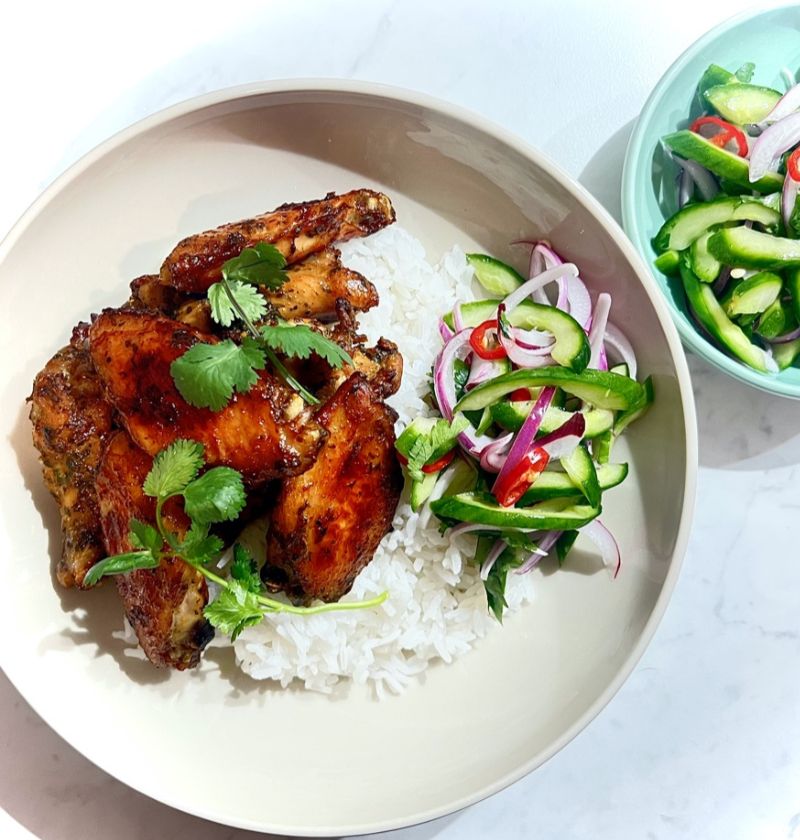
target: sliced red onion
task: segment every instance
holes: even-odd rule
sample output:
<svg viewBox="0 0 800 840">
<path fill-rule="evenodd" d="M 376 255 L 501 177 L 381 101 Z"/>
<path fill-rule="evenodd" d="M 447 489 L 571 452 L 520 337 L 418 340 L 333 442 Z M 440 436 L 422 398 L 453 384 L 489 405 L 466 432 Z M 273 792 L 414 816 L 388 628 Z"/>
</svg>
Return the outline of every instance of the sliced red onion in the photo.
<svg viewBox="0 0 800 840">
<path fill-rule="evenodd" d="M 537 330 L 526 330 L 519 328 L 512 328 L 511 332 L 516 343 L 522 348 L 528 350 L 536 350 L 543 354 L 549 351 L 549 349 L 555 342 L 554 336 L 548 332 Z"/>
<path fill-rule="evenodd" d="M 713 175 L 704 167 L 695 161 L 681 158 L 677 156 L 673 155 L 674 160 L 684 173 L 688 173 L 694 185 L 696 185 L 704 201 L 711 201 L 719 192 L 719 186 Z"/>
<path fill-rule="evenodd" d="M 505 372 L 505 366 L 494 360 L 487 360 L 480 357 L 477 353 L 473 353 L 469 376 L 466 383 L 466 388 L 470 389 L 480 384 Z"/>
<path fill-rule="evenodd" d="M 529 369 L 551 365 L 553 362 L 549 348 L 538 348 L 535 350 L 524 349 L 517 343 L 513 337 L 506 336 L 502 330 L 498 330 L 498 338 L 508 357 L 514 364 L 521 368 Z"/>
<path fill-rule="evenodd" d="M 443 342 L 447 343 L 454 335 L 454 333 L 441 317 L 438 323 L 438 330 Z"/>
<path fill-rule="evenodd" d="M 718 297 L 724 292 L 730 279 L 732 270 L 730 266 L 724 266 L 720 272 L 720 273 L 712 288 L 713 293 Z"/>
<path fill-rule="evenodd" d="M 464 522 L 452 527 L 446 532 L 449 537 L 457 537 L 477 531 L 499 531 L 502 529 L 480 523 L 476 523 Z"/>
<path fill-rule="evenodd" d="M 545 450 L 551 459 L 559 459 L 571 454 L 580 442 L 585 432 L 585 416 L 580 412 L 576 412 L 563 424 L 557 429 L 541 438 L 536 442 L 536 446 Z"/>
<path fill-rule="evenodd" d="M 627 338 L 621 330 L 608 321 L 606 328 L 604 342 L 614 349 L 621 361 L 627 365 L 629 371 L 629 375 L 632 379 L 636 379 L 638 369 L 636 356 L 632 346 Z"/>
<path fill-rule="evenodd" d="M 500 438 L 492 439 L 490 443 L 483 448 L 480 454 L 480 465 L 486 471 L 492 473 L 499 473 L 502 469 L 508 456 L 508 451 L 511 445 L 513 437 L 513 433 L 508 433 Z"/>
<path fill-rule="evenodd" d="M 588 330 L 591 318 L 592 307 L 591 303 L 591 299 L 587 288 L 582 280 L 577 277 L 567 277 L 567 283 L 568 289 L 567 294 L 569 305 L 569 313 L 581 326 L 584 330 Z"/>
<path fill-rule="evenodd" d="M 621 565 L 621 558 L 619 548 L 615 539 L 609 530 L 597 519 L 596 519 L 579 529 L 581 534 L 585 534 L 600 549 L 604 563 L 612 572 L 615 579 L 619 572 Z"/>
<path fill-rule="evenodd" d="M 782 191 L 781 200 L 782 217 L 787 230 L 789 229 L 790 220 L 795 207 L 796 201 L 800 187 L 800 183 L 794 180 L 787 171 Z"/>
<path fill-rule="evenodd" d="M 531 278 L 516 289 L 502 301 L 509 313 L 526 298 L 532 294 L 534 290 L 541 289 L 548 284 L 565 275 L 577 277 L 578 273 L 577 267 L 570 262 L 548 269 Z"/>
<path fill-rule="evenodd" d="M 800 112 L 796 111 L 784 117 L 766 128 L 755 142 L 750 155 L 749 176 L 750 183 L 754 183 L 764 176 L 769 170 L 776 170 L 781 156 L 788 150 L 800 142 Z"/>
<path fill-rule="evenodd" d="M 503 481 L 506 476 L 515 469 L 533 446 L 535 438 L 545 414 L 550 405 L 555 394 L 555 387 L 543 388 L 516 436 L 507 457 L 497 478 L 498 482 Z"/>
<path fill-rule="evenodd" d="M 589 368 L 597 368 L 603 343 L 612 300 L 608 293 L 599 293 L 592 317 L 591 328 L 589 334 L 590 355 Z"/>
<path fill-rule="evenodd" d="M 543 557 L 546 557 L 563 532 L 561 531 L 550 531 L 545 533 L 538 543 L 537 549 L 529 555 L 520 568 L 516 569 L 514 574 L 523 574 L 527 573 L 533 569 Z"/>
<path fill-rule="evenodd" d="M 800 326 L 794 330 L 772 339 L 769 341 L 773 344 L 780 344 L 789 342 L 800 338 Z"/>
<path fill-rule="evenodd" d="M 506 543 L 502 540 L 498 539 L 492 547 L 483 563 L 480 570 L 480 577 L 483 581 L 487 580 L 493 566 L 506 547 Z"/>
<path fill-rule="evenodd" d="M 796 111 L 800 108 L 800 85 L 794 85 L 781 97 L 773 108 L 760 122 L 756 124 L 759 128 L 765 129 L 770 125 L 782 119 Z"/>
</svg>

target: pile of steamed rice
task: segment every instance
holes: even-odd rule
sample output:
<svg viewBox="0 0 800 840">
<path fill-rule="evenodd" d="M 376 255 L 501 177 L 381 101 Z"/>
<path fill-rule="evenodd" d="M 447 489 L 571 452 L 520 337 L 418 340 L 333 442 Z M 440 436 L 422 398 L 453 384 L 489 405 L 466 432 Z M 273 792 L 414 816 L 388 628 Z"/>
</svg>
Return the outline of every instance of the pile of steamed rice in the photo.
<svg viewBox="0 0 800 840">
<path fill-rule="evenodd" d="M 412 513 L 405 491 L 393 521 L 393 530 L 384 538 L 372 559 L 343 600 L 369 599 L 387 590 L 390 597 L 379 607 L 367 610 L 333 612 L 305 617 L 288 615 L 267 616 L 261 624 L 245 630 L 233 645 L 239 666 L 253 678 L 277 680 L 284 687 L 296 679 L 310 690 L 330 693 L 341 680 L 371 685 L 377 696 L 400 692 L 434 661 L 449 663 L 468 652 L 478 639 L 499 625 L 488 612 L 484 588 L 476 570 L 468 561 L 474 552 L 475 540 L 467 535 L 455 541 L 439 534 L 439 521 L 427 511 Z M 423 399 L 429 388 L 429 371 L 441 344 L 437 326 L 438 317 L 458 302 L 473 299 L 471 270 L 462 251 L 454 247 L 434 266 L 428 263 L 423 246 L 406 231 L 395 225 L 367 238 L 346 243 L 341 248 L 345 263 L 374 282 L 380 296 L 380 305 L 360 319 L 361 330 L 373 341 L 383 336 L 397 343 L 405 363 L 401 389 L 388 401 L 399 414 L 398 432 L 417 416 L 433 414 Z M 531 575 L 509 575 L 506 596 L 511 612 L 532 599 L 533 591 Z"/>
</svg>

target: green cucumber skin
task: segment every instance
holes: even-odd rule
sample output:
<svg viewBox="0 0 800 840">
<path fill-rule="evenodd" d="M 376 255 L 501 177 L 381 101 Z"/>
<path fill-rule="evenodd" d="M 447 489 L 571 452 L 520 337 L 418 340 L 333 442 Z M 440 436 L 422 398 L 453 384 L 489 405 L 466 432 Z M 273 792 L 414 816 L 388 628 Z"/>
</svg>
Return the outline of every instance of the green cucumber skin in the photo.
<svg viewBox="0 0 800 840">
<path fill-rule="evenodd" d="M 639 402 L 619 415 L 615 422 L 613 430 L 613 437 L 608 446 L 608 451 L 610 454 L 610 449 L 613 439 L 621 435 L 625 428 L 633 422 L 641 418 L 647 411 L 654 401 L 655 395 L 655 390 L 653 381 L 650 375 L 642 383 L 643 393 Z"/>
<path fill-rule="evenodd" d="M 760 122 L 772 109 L 781 97 L 780 93 L 773 89 L 761 86 L 749 84 L 730 84 L 726 83 L 707 89 L 704 94 L 705 101 L 724 119 L 737 125 L 742 125 Z"/>
<path fill-rule="evenodd" d="M 792 365 L 800 356 L 800 339 L 796 339 L 792 341 L 774 345 L 773 350 L 773 357 L 780 370 L 784 370 Z"/>
<path fill-rule="evenodd" d="M 742 315 L 757 315 L 766 310 L 779 296 L 783 286 L 783 282 L 780 276 L 773 273 L 764 271 L 750 277 L 739 280 L 730 288 L 720 300 L 721 304 L 727 315 L 731 318 Z"/>
<path fill-rule="evenodd" d="M 697 93 L 700 98 L 704 103 L 706 91 L 713 87 L 730 84 L 739 84 L 738 78 L 732 73 L 719 65 L 712 63 L 704 72 L 698 84 Z"/>
<path fill-rule="evenodd" d="M 518 388 L 551 386 L 558 387 L 599 408 L 611 410 L 627 410 L 640 404 L 645 397 L 644 386 L 632 379 L 608 372 L 589 369 L 576 373 L 565 368 L 549 366 L 530 370 L 521 369 L 500 376 L 476 387 L 461 399 L 454 409 L 460 411 L 481 408 L 499 401 L 507 394 Z"/>
<path fill-rule="evenodd" d="M 740 197 L 725 196 L 708 202 L 693 204 L 681 209 L 666 221 L 653 239 L 653 247 L 660 252 L 671 250 L 683 251 L 713 226 L 734 221 L 754 221 L 777 231 L 781 221 L 780 212 L 766 205 L 762 199 L 744 196 Z"/>
<path fill-rule="evenodd" d="M 521 428 L 531 409 L 533 402 L 512 402 L 503 401 L 491 406 L 492 417 L 496 423 L 506 430 L 517 432 Z M 586 424 L 585 438 L 591 439 L 611 428 L 614 422 L 613 412 L 600 409 L 593 409 L 583 413 Z M 539 429 L 539 434 L 546 434 L 556 430 L 572 416 L 573 412 L 568 412 L 550 407 L 545 414 Z"/>
<path fill-rule="evenodd" d="M 779 270 L 786 268 L 800 267 L 800 241 L 776 236 L 740 226 L 718 230 L 709 240 L 708 246 L 711 253 L 724 264 L 745 268 Z"/>
<path fill-rule="evenodd" d="M 741 328 L 728 318 L 709 286 L 700 282 L 694 275 L 689 267 L 682 262 L 681 273 L 683 283 L 691 309 L 708 332 L 730 352 L 746 364 L 763 373 L 768 372 L 764 359 L 764 352 L 751 343 Z"/>
<path fill-rule="evenodd" d="M 595 466 L 590 455 L 584 445 L 578 445 L 570 455 L 561 459 L 561 464 L 574 484 L 579 488 L 589 505 L 593 507 L 598 507 L 601 500 L 601 490 Z"/>
<path fill-rule="evenodd" d="M 709 253 L 707 245 L 709 239 L 712 234 L 708 231 L 696 239 L 690 247 L 690 257 L 692 268 L 695 274 L 702 282 L 709 283 L 713 283 L 717 278 L 722 267 L 721 263 Z"/>
<path fill-rule="evenodd" d="M 488 493 L 473 492 L 454 495 L 436 500 L 430 504 L 431 510 L 440 518 L 481 524 L 502 528 L 538 529 L 549 530 L 566 530 L 581 527 L 599 516 L 602 510 L 598 507 L 566 504 L 560 499 L 541 502 L 531 507 L 524 508 L 514 507 L 504 508 Z"/>
<path fill-rule="evenodd" d="M 749 182 L 749 166 L 746 160 L 714 145 L 698 134 L 685 129 L 665 136 L 662 141 L 674 152 L 682 157 L 698 161 L 715 174 L 749 190 L 756 190 L 763 193 L 770 193 L 780 191 L 783 185 L 783 177 L 775 173 L 768 173 L 754 183 Z"/>
<path fill-rule="evenodd" d="M 410 501 L 413 512 L 419 511 L 422 506 L 429 497 L 433 490 L 439 475 L 438 473 L 426 474 L 422 481 L 412 481 L 410 496 Z"/>
<path fill-rule="evenodd" d="M 509 294 L 525 281 L 523 277 L 512 267 L 486 254 L 472 253 L 466 255 L 468 263 L 473 267 L 477 279 L 483 288 L 490 293 L 505 296 Z"/>
<path fill-rule="evenodd" d="M 517 506 L 525 507 L 535 502 L 556 498 L 564 498 L 581 499 L 581 491 L 572 481 L 566 473 L 546 471 L 539 476 L 536 481 L 518 502 Z M 619 485 L 627 477 L 629 469 L 627 464 L 606 464 L 599 465 L 596 471 L 597 478 L 601 492 Z"/>
<path fill-rule="evenodd" d="M 792 312 L 788 305 L 778 298 L 762 314 L 756 327 L 756 333 L 766 339 L 771 340 L 794 329 L 797 325 Z"/>
<path fill-rule="evenodd" d="M 613 431 L 609 430 L 596 438 L 592 444 L 593 456 L 599 465 L 601 470 L 608 465 L 610 458 L 613 445 L 616 439 Z"/>
<path fill-rule="evenodd" d="M 524 328 L 546 330 L 552 333 L 556 340 L 551 354 L 556 362 L 577 372 L 584 370 L 589 363 L 590 351 L 588 339 L 583 329 L 569 314 L 554 307 L 528 301 L 524 301 L 507 314 L 512 326 Z M 485 300 L 467 303 L 461 306 L 461 315 L 465 327 L 474 327 L 487 320 L 496 318 L 498 305 L 497 300 Z M 453 329 L 452 312 L 443 317 L 446 324 Z"/>
<path fill-rule="evenodd" d="M 800 269 L 792 269 L 787 272 L 786 279 L 786 284 L 790 297 L 793 312 L 796 319 L 800 323 Z"/>
<path fill-rule="evenodd" d="M 657 270 L 667 275 L 672 276 L 677 275 L 679 271 L 680 256 L 680 252 L 669 248 L 659 255 L 654 261 L 654 265 Z"/>
</svg>

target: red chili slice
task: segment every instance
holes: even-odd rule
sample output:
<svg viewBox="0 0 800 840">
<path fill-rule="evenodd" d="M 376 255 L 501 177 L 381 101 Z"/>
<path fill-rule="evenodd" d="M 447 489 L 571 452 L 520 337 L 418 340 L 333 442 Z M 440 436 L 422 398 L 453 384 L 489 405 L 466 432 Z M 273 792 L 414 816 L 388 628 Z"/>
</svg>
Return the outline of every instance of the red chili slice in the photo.
<svg viewBox="0 0 800 840">
<path fill-rule="evenodd" d="M 535 447 L 528 452 L 510 471 L 495 481 L 492 492 L 500 505 L 504 507 L 509 507 L 515 504 L 524 494 L 548 465 L 549 456 L 545 450 Z"/>
<path fill-rule="evenodd" d="M 700 134 L 700 130 L 703 126 L 712 125 L 720 129 L 719 133 L 704 139 L 723 149 L 729 142 L 734 141 L 737 147 L 737 154 L 742 157 L 746 156 L 748 152 L 747 137 L 741 129 L 716 116 L 703 116 L 695 120 L 690 127 L 690 131 Z"/>
<path fill-rule="evenodd" d="M 509 401 L 513 402 L 524 401 L 530 401 L 532 397 L 529 389 L 525 388 L 519 388 L 509 393 Z"/>
<path fill-rule="evenodd" d="M 440 458 L 433 462 L 422 467 L 422 472 L 428 474 L 437 472 L 443 469 L 450 464 L 450 462 L 454 459 L 456 452 L 455 448 L 454 448 Z"/>
<path fill-rule="evenodd" d="M 788 158 L 786 163 L 787 171 L 792 179 L 797 182 L 800 182 L 800 147 L 796 148 Z"/>
<path fill-rule="evenodd" d="M 497 320 L 490 319 L 482 323 L 473 329 L 469 339 L 470 345 L 475 353 L 483 359 L 488 360 L 498 360 L 506 357 L 506 352 L 502 345 L 495 339 L 495 343 L 489 346 L 487 332 L 491 329 L 497 330 L 498 326 Z"/>
</svg>

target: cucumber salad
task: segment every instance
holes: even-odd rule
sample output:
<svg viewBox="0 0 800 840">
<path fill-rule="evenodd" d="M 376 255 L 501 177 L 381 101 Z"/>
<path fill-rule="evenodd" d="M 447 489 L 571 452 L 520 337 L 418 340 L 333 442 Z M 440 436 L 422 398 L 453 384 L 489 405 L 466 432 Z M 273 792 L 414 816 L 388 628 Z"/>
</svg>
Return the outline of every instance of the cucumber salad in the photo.
<svg viewBox="0 0 800 840">
<path fill-rule="evenodd" d="M 734 73 L 712 64 L 701 77 L 689 128 L 666 135 L 662 142 L 680 169 L 677 186 L 677 212 L 666 221 L 653 240 L 658 270 L 680 277 L 692 316 L 716 343 L 740 361 L 763 373 L 777 373 L 800 360 L 800 96 L 800 86 L 786 70 L 786 93 L 752 83 L 754 66 L 748 63 Z"/>
<path fill-rule="evenodd" d="M 603 492 L 623 482 L 629 467 L 611 460 L 613 441 L 653 402 L 652 380 L 637 381 L 637 360 L 628 339 L 609 320 L 612 296 L 601 292 L 594 303 L 574 264 L 564 262 L 546 242 L 525 242 L 531 250 L 528 280 L 493 257 L 481 254 L 467 255 L 480 285 L 494 298 L 460 303 L 438 321 L 443 345 L 434 362 L 429 400 L 434 416 L 415 418 L 397 439 L 396 450 L 410 481 L 411 505 L 425 517 L 438 516 L 443 531 L 452 535 L 473 533 L 477 539 L 474 561 L 486 588 L 488 606 L 498 619 L 502 618 L 507 575 L 527 573 L 552 551 L 562 564 L 580 531 L 598 545 L 605 563 L 616 576 L 622 562 L 616 540 L 600 521 Z M 552 305 L 545 290 L 553 283 L 557 289 L 557 301 Z"/>
</svg>

